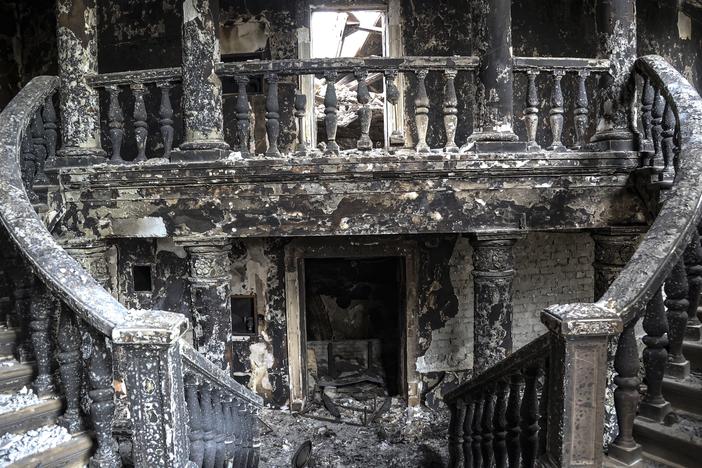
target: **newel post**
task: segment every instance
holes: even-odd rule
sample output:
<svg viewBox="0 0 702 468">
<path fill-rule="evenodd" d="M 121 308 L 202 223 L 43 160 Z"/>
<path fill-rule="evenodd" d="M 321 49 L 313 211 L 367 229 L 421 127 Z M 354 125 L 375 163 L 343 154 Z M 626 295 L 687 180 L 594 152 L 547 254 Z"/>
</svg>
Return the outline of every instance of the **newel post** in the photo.
<svg viewBox="0 0 702 468">
<path fill-rule="evenodd" d="M 620 317 L 615 313 L 594 304 L 569 304 L 550 307 L 542 312 L 541 319 L 551 332 L 551 351 L 549 360 L 547 424 L 548 430 L 545 453 L 542 462 L 545 466 L 601 467 L 603 460 L 604 403 L 607 378 L 607 344 L 609 338 L 622 332 L 623 326 Z"/>
<path fill-rule="evenodd" d="M 188 329 L 187 319 L 179 314 L 157 311 L 132 311 L 124 322 L 114 328 L 112 336 L 114 346 L 121 349 L 121 355 L 125 357 L 126 390 L 128 397 L 133 430 L 134 464 L 138 467 L 173 466 L 187 466 L 189 455 L 187 427 L 188 423 L 184 392 L 184 379 L 180 348 L 180 338 Z"/>
</svg>

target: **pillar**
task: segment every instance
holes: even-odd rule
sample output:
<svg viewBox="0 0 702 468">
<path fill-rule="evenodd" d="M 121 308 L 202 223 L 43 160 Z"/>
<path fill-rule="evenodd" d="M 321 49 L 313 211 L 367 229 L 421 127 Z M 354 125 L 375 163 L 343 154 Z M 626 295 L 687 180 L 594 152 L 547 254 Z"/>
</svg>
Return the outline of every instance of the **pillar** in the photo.
<svg viewBox="0 0 702 468">
<path fill-rule="evenodd" d="M 231 242 L 226 239 L 204 239 L 202 240 L 178 240 L 178 244 L 183 246 L 189 255 L 190 271 L 189 277 L 194 331 L 194 342 L 199 351 L 206 355 L 210 360 L 223 366 L 224 360 L 225 346 L 231 331 L 231 271 L 229 254 L 231 250 Z"/>
<path fill-rule="evenodd" d="M 514 150 L 525 146 L 517 143 L 518 138 L 513 129 L 513 63 L 511 29 L 511 0 L 482 0 L 475 5 L 480 10 L 476 12 L 477 24 L 477 45 L 479 61 L 476 97 L 477 110 L 476 115 L 475 130 L 468 142 L 476 142 L 476 150 Z"/>
<path fill-rule="evenodd" d="M 55 160 L 48 163 L 58 166 L 83 165 L 104 162 L 106 154 L 100 144 L 100 118 L 98 92 L 87 83 L 87 75 L 98 74 L 98 61 L 97 0 L 57 0 L 57 40 L 60 86 L 61 131 L 62 145 Z"/>
<path fill-rule="evenodd" d="M 595 260 L 593 264 L 594 270 L 594 299 L 598 300 L 606 291 L 628 262 L 635 251 L 641 234 L 645 232 L 645 227 L 633 226 L 626 227 L 611 227 L 594 231 L 592 235 L 595 246 Z"/>
<path fill-rule="evenodd" d="M 65 251 L 81 265 L 93 278 L 99 284 L 108 291 L 112 291 L 112 277 L 110 273 L 108 254 L 109 249 L 109 245 L 103 241 L 97 240 L 72 240 L 68 241 L 62 241 L 61 244 Z"/>
<path fill-rule="evenodd" d="M 633 68 L 637 55 L 636 12 L 636 0 L 598 0 L 596 10 L 597 26 L 598 58 L 610 59 L 610 71 L 601 75 L 598 90 L 599 94 L 597 130 L 592 140 L 601 150 L 633 150 L 633 132 L 631 132 L 629 107 L 634 91 Z"/>
<path fill-rule="evenodd" d="M 471 237 L 471 243 L 473 247 L 474 315 L 474 358 L 473 373 L 477 375 L 503 359 L 512 352 L 512 330 L 514 261 L 513 254 L 513 244 L 524 235 L 499 233 L 500 234 L 476 234 Z"/>
<path fill-rule="evenodd" d="M 184 141 L 180 146 L 181 151 L 172 154 L 171 159 L 182 160 L 209 160 L 227 157 L 229 146 L 223 138 L 222 84 L 214 69 L 220 61 L 220 54 L 218 36 L 219 0 L 183 0 L 182 56 L 182 71 L 184 131 Z"/>
</svg>

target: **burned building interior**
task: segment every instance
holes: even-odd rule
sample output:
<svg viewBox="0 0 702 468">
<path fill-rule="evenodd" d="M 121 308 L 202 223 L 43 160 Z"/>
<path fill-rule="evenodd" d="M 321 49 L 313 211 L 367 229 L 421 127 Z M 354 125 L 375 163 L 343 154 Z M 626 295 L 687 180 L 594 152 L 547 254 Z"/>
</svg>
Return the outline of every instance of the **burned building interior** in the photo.
<svg viewBox="0 0 702 468">
<path fill-rule="evenodd" d="M 0 0 L 0 466 L 181 467 L 366 467 L 699 466 L 702 431 L 702 0 Z"/>
</svg>

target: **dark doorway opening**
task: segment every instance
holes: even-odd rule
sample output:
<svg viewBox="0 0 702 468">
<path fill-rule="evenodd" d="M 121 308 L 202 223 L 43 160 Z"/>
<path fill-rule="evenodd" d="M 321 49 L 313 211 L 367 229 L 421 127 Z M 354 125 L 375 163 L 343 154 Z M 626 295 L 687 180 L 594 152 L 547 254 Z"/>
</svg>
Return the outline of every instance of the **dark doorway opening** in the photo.
<svg viewBox="0 0 702 468">
<path fill-rule="evenodd" d="M 374 258 L 325 258 L 305 259 L 304 281 L 308 382 L 312 388 L 328 386 L 339 387 L 359 384 L 372 385 L 380 388 L 386 396 L 404 395 L 404 317 L 402 313 L 404 306 L 404 271 L 402 257 L 378 257 Z"/>
</svg>

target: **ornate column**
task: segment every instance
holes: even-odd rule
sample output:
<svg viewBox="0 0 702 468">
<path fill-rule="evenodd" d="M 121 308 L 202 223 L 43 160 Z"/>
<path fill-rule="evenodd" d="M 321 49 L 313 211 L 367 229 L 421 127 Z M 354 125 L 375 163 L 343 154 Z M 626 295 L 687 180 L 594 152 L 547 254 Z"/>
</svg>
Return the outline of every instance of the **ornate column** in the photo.
<svg viewBox="0 0 702 468">
<path fill-rule="evenodd" d="M 596 11 L 598 42 L 598 57 L 610 60 L 610 71 L 601 75 L 599 86 L 598 117 L 597 130 L 591 141 L 603 149 L 628 150 L 633 149 L 633 134 L 630 127 L 629 104 L 634 91 L 634 83 L 632 74 L 633 66 L 637 56 L 636 13 L 636 0 L 598 0 Z"/>
<path fill-rule="evenodd" d="M 62 246 L 66 252 L 83 266 L 99 284 L 108 291 L 112 291 L 112 280 L 109 269 L 108 254 L 109 247 L 104 241 L 96 240 L 71 240 L 61 242 Z"/>
<path fill-rule="evenodd" d="M 188 251 L 190 266 L 190 291 L 191 295 L 195 346 L 212 361 L 223 365 L 225 348 L 231 329 L 231 288 L 230 283 L 231 277 L 230 258 L 231 244 L 228 239 L 190 239 L 176 241 Z"/>
<path fill-rule="evenodd" d="M 479 63 L 476 96 L 477 112 L 474 132 L 468 142 L 476 142 L 476 150 L 490 150 L 526 148 L 526 145 L 517 143 L 518 138 L 513 129 L 513 65 L 511 27 L 511 0 L 483 0 L 476 2 L 477 36 Z M 515 142 L 509 145 L 504 142 Z"/>
<path fill-rule="evenodd" d="M 645 227 L 628 226 L 626 227 L 611 227 L 594 231 L 592 235 L 595 244 L 594 279 L 594 300 L 599 299 L 628 262 L 635 251 L 641 234 L 645 232 Z"/>
<path fill-rule="evenodd" d="M 217 37 L 219 0 L 183 0 L 182 54 L 183 90 L 184 141 L 180 146 L 181 151 L 172 153 L 171 160 L 209 160 L 227 157 L 229 146 L 223 139 L 222 84 L 215 71 L 215 66 L 220 60 L 219 42 Z"/>
<path fill-rule="evenodd" d="M 523 238 L 522 233 L 498 233 L 494 234 L 475 234 L 471 236 L 471 243 L 474 250 L 473 254 L 474 308 L 474 361 L 473 370 L 476 375 L 510 354 L 512 350 L 512 305 L 514 269 L 513 246 L 518 239 Z"/>
<path fill-rule="evenodd" d="M 100 144 L 100 118 L 98 94 L 86 81 L 86 75 L 98 73 L 97 60 L 98 41 L 97 26 L 97 0 L 57 0 L 57 40 L 60 83 L 60 100 L 62 148 L 57 152 L 58 158 L 50 163 L 61 166 L 70 165 L 83 165 L 103 162 L 106 155 Z"/>
</svg>

